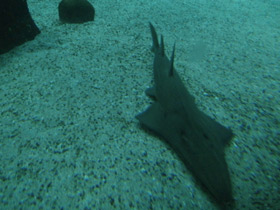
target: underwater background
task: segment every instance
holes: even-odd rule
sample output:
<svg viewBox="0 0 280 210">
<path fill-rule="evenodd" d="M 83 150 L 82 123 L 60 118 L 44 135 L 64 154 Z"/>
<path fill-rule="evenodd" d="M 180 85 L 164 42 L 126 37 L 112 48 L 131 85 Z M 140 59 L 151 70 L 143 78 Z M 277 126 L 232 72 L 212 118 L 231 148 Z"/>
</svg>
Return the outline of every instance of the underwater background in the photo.
<svg viewBox="0 0 280 210">
<path fill-rule="evenodd" d="M 166 54 L 170 57 L 174 42 L 176 42 L 175 67 L 190 93 L 195 97 L 197 106 L 205 113 L 222 124 L 231 128 L 235 135 L 225 153 L 230 173 L 236 205 L 234 209 L 280 209 L 280 45 L 280 0 L 115 0 L 89 1 L 95 8 L 96 14 L 94 22 L 79 24 L 62 24 L 58 17 L 58 0 L 47 1 L 27 0 L 31 15 L 41 32 L 33 41 L 27 42 L 0 56 L 0 209 L 187 209 L 218 209 L 216 205 L 196 183 L 193 177 L 170 147 L 161 139 L 142 129 L 135 117 L 152 102 L 143 92 L 152 85 L 153 75 L 152 69 L 153 55 L 150 49 L 152 41 L 148 23 L 152 21 L 159 34 L 164 35 Z"/>
</svg>

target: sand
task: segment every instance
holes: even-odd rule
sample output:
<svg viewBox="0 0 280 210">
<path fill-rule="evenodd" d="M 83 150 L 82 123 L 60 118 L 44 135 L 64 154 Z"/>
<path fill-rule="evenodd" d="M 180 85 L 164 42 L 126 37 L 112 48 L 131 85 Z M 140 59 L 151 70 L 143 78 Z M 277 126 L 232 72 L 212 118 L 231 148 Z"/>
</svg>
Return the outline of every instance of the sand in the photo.
<svg viewBox="0 0 280 210">
<path fill-rule="evenodd" d="M 58 19 L 58 0 L 48 1 L 29 0 L 28 4 L 32 17 L 42 32 L 36 38 L 0 56 L 0 209 L 145 209 L 217 209 L 216 205 L 196 183 L 190 173 L 169 146 L 160 138 L 142 129 L 134 116 L 147 108 L 151 101 L 143 91 L 152 85 L 152 64 L 151 39 L 148 22 L 152 22 L 159 33 L 164 35 L 167 55 L 171 54 L 173 43 L 176 41 L 175 66 L 200 109 L 224 125 L 231 128 L 235 135 L 226 151 L 226 159 L 229 167 L 237 209 L 279 209 L 280 191 L 279 141 L 280 137 L 280 26 L 277 22 L 280 18 L 280 1 L 250 0 L 140 0 L 114 0 L 90 1 L 96 9 L 95 21 L 82 24 L 61 24 Z"/>
</svg>

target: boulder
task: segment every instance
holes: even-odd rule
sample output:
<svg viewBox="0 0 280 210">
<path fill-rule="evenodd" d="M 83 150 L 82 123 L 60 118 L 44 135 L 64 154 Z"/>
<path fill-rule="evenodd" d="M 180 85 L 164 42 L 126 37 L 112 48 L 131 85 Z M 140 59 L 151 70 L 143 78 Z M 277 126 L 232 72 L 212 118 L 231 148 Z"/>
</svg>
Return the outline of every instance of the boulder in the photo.
<svg viewBox="0 0 280 210">
<path fill-rule="evenodd" d="M 0 54 L 7 52 L 16 46 L 20 45 L 27 41 L 34 39 L 36 35 L 40 33 L 40 31 L 34 22 L 29 12 L 26 0 L 1 0 L 0 13 Z"/>
<path fill-rule="evenodd" d="M 62 0 L 59 5 L 58 9 L 59 13 L 59 18 L 62 22 L 69 23 L 82 23 L 94 20 L 95 10 L 93 6 L 86 0 Z"/>
</svg>

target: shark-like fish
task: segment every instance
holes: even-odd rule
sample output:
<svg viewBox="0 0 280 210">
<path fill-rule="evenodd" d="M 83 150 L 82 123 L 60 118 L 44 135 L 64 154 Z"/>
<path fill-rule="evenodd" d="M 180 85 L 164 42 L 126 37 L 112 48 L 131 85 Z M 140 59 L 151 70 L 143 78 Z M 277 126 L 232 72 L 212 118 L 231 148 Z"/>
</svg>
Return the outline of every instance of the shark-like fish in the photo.
<svg viewBox="0 0 280 210">
<path fill-rule="evenodd" d="M 187 90 L 174 67 L 175 43 L 173 49 L 170 61 L 164 51 L 164 41 L 162 35 L 159 43 L 157 34 L 153 25 L 150 22 L 150 28 L 153 42 L 152 51 L 155 53 L 153 65 L 154 81 L 154 86 L 146 91 L 147 95 L 155 99 L 152 105 L 145 111 L 136 116 L 142 125 L 162 136 L 173 149 L 181 159 L 185 165 L 204 189 L 220 204 L 233 203 L 232 188 L 228 168 L 224 155 L 224 151 L 225 147 L 229 142 L 233 136 L 232 131 L 214 120 L 199 110 L 196 105 L 194 97 Z"/>
</svg>

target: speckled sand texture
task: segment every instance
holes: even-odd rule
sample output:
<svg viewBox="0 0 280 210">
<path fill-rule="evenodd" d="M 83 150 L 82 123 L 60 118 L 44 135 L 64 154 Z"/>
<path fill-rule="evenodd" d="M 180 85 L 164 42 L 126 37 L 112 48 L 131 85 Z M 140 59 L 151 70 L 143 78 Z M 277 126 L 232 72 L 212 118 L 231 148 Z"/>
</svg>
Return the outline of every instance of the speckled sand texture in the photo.
<svg viewBox="0 0 280 210">
<path fill-rule="evenodd" d="M 63 209 L 107 209 L 172 209 L 213 210 L 218 208 L 195 183 L 193 178 L 177 156 L 161 139 L 141 129 L 135 115 L 147 108 L 151 101 L 143 92 L 152 84 L 152 65 L 153 55 L 150 51 L 151 39 L 148 22 L 152 22 L 159 33 L 164 35 L 167 54 L 169 55 L 176 40 L 175 66 L 189 90 L 193 94 L 200 109 L 224 125 L 232 128 L 236 136 L 225 152 L 232 180 L 236 209 L 245 209 L 274 210 L 279 209 L 280 194 L 279 190 L 280 92 L 280 26 L 277 22 L 280 18 L 280 2 L 275 0 L 117 0 L 90 1 L 96 9 L 95 21 L 79 25 L 61 24 L 58 20 L 58 0 L 48 1 L 28 0 L 30 11 L 42 33 L 34 40 L 16 48 L 0 57 L 0 210 Z"/>
</svg>

